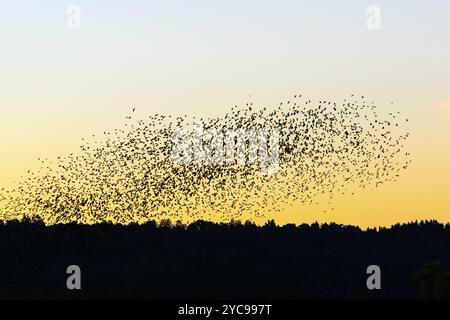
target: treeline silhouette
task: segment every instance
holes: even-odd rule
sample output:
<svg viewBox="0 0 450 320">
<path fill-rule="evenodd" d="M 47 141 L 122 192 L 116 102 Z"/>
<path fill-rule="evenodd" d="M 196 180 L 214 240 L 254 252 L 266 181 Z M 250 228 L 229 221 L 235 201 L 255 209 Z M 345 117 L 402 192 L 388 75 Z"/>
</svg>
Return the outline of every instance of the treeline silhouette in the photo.
<svg viewBox="0 0 450 320">
<path fill-rule="evenodd" d="M 450 263 L 450 226 L 433 221 L 416 222 L 384 228 L 362 230 L 358 227 L 333 224 L 292 225 L 278 226 L 271 220 L 261 227 L 249 222 L 217 223 L 198 221 L 186 226 L 179 222 L 173 224 L 168 220 L 128 226 L 108 224 L 84 225 L 72 224 L 45 226 L 41 221 L 27 221 L 0 223 L 0 299 L 29 298 L 90 298 L 215 299 L 264 299 L 411 299 L 415 298 L 436 299 L 448 298 L 450 273 L 446 271 Z M 69 265 L 78 265 L 81 269 L 82 289 L 69 291 L 66 286 L 66 270 Z M 368 290 L 366 269 L 370 265 L 378 265 L 381 269 L 381 290 Z"/>
</svg>

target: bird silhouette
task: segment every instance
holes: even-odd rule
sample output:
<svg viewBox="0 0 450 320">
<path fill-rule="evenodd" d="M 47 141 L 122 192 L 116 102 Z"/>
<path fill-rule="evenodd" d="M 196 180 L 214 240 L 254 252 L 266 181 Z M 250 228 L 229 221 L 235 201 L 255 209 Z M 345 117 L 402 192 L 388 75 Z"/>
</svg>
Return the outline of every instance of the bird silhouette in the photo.
<svg viewBox="0 0 450 320">
<path fill-rule="evenodd" d="M 244 216 L 262 217 L 270 213 L 275 214 L 287 205 L 300 204 L 307 205 L 315 203 L 324 194 L 329 200 L 341 193 L 345 194 L 353 184 L 360 188 L 372 188 L 398 179 L 400 171 L 406 169 L 411 161 L 404 149 L 409 133 L 402 132 L 398 113 L 379 114 L 375 104 L 357 100 L 354 95 L 340 103 L 322 99 L 315 102 L 297 94 L 275 107 L 258 107 L 249 102 L 243 109 L 235 106 L 223 116 L 191 118 L 186 115 L 175 117 L 158 113 L 139 120 L 126 115 L 124 128 L 105 131 L 101 137 L 92 136 L 84 140 L 79 151 L 57 157 L 54 162 L 38 157 L 42 167 L 36 172 L 29 171 L 14 189 L 0 191 L 0 211 L 5 219 L 38 217 L 48 224 L 77 222 L 82 223 L 110 222 L 123 224 L 142 223 L 154 219 L 210 219 L 214 217 L 227 221 Z M 195 133 L 192 124 L 196 121 L 204 125 L 194 141 L 200 151 L 200 156 L 188 148 L 174 156 L 174 151 Z M 263 154 L 273 154 L 278 149 L 277 165 L 275 169 L 260 159 Z M 265 145 L 261 141 L 270 141 L 273 132 L 278 132 L 277 145 Z M 237 141 L 245 138 L 246 143 L 240 146 Z M 221 148 L 227 140 L 231 148 Z M 227 136 L 229 132 L 241 134 L 236 136 Z M 331 202 L 329 211 L 335 210 Z"/>
</svg>

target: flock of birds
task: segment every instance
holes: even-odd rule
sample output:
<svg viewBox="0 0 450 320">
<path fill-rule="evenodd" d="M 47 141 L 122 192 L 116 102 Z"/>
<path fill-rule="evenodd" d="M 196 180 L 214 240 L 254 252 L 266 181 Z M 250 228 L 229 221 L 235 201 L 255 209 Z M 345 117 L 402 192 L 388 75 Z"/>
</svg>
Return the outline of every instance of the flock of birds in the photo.
<svg viewBox="0 0 450 320">
<path fill-rule="evenodd" d="M 227 221 L 247 216 L 261 217 L 268 213 L 276 213 L 284 206 L 296 203 L 311 204 L 325 198 L 331 203 L 336 194 L 349 192 L 356 186 L 363 188 L 375 187 L 398 178 L 401 170 L 406 169 L 410 162 L 409 155 L 404 149 L 409 134 L 401 132 L 406 119 L 397 112 L 381 115 L 374 104 L 354 95 L 339 103 L 325 100 L 314 102 L 298 94 L 274 108 L 259 108 L 249 102 L 242 108 L 235 106 L 226 115 L 200 119 L 205 131 L 213 129 L 222 134 L 228 130 L 278 130 L 278 168 L 270 174 L 261 174 L 268 164 L 248 161 L 238 162 L 203 163 L 174 161 L 173 152 L 177 142 L 172 133 L 181 129 L 189 131 L 193 121 L 200 121 L 187 116 L 175 117 L 156 114 L 142 121 L 128 115 L 125 128 L 106 132 L 100 137 L 84 140 L 81 150 L 51 161 L 40 159 L 42 166 L 38 172 L 31 172 L 11 190 L 3 190 L 0 194 L 0 216 L 4 219 L 41 219 L 47 224 L 78 222 L 87 224 L 105 222 L 125 224 L 165 219 L 220 219 Z M 205 136 L 202 143 L 207 144 L 215 137 Z M 247 148 L 247 155 L 255 150 Z"/>
</svg>

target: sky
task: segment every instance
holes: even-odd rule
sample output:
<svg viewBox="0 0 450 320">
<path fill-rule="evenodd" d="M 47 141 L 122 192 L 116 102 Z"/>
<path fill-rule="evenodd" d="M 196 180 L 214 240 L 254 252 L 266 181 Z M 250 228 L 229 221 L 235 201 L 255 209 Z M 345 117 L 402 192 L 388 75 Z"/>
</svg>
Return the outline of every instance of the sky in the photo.
<svg viewBox="0 0 450 320">
<path fill-rule="evenodd" d="M 38 157 L 54 157 L 78 150 L 82 138 L 121 126 L 127 113 L 135 106 L 137 115 L 144 117 L 155 113 L 200 115 L 220 115 L 236 104 L 244 104 L 250 97 L 256 105 L 273 106 L 299 92 L 313 99 L 341 100 L 353 93 L 367 96 L 385 111 L 400 111 L 409 118 L 408 127 L 411 136 L 408 145 L 413 162 L 396 183 L 386 184 L 374 190 L 357 190 L 353 196 L 341 195 L 334 200 L 334 212 L 324 213 L 320 204 L 315 206 L 290 205 L 273 217 L 278 223 L 331 222 L 366 226 L 382 226 L 419 219 L 434 219 L 450 223 L 450 89 L 450 2 L 446 0 L 414 1 L 323 1 L 136 1 L 29 1 L 0 1 L 0 111 L 0 186 L 9 187 L 29 169 L 38 168 Z M 373 16 L 373 6 L 379 10 L 379 29 L 370 29 L 367 23 Z M 79 8 L 79 25 L 73 23 L 74 13 L 67 8 Z"/>
</svg>

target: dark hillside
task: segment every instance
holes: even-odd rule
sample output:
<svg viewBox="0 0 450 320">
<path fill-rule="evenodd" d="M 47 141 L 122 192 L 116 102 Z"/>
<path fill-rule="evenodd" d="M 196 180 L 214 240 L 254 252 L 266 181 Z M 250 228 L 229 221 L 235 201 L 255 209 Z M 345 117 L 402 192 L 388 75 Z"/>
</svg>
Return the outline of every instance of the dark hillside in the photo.
<svg viewBox="0 0 450 320">
<path fill-rule="evenodd" d="M 333 225 L 290 225 L 279 227 L 272 223 L 259 227 L 249 223 L 217 224 L 199 221 L 188 226 L 150 223 L 126 226 L 102 224 L 90 226 L 70 224 L 47 227 L 35 222 L 13 222 L 0 226 L 0 298 L 203 298 L 290 298 L 301 299 L 324 298 L 360 299 L 367 298 L 416 298 L 419 286 L 413 280 L 415 275 L 427 261 L 440 261 L 447 270 L 450 265 L 450 225 L 443 225 L 433 221 L 393 226 L 388 229 L 362 231 L 358 227 Z M 382 273 L 382 290 L 369 291 L 366 286 L 366 267 L 373 264 L 379 265 Z M 66 268 L 70 265 L 79 265 L 82 273 L 82 290 L 69 291 L 66 287 Z"/>
</svg>

